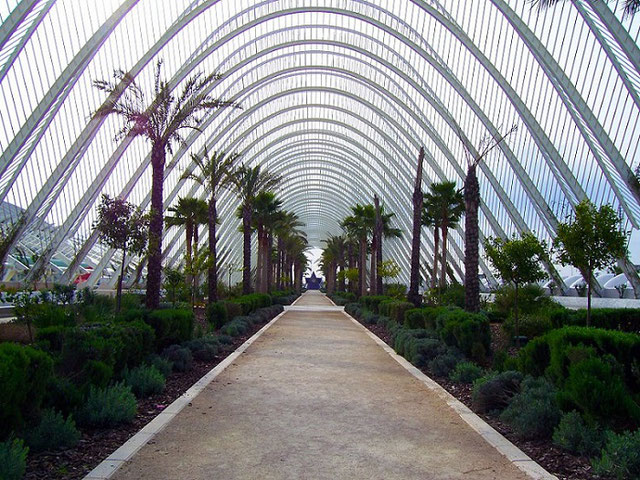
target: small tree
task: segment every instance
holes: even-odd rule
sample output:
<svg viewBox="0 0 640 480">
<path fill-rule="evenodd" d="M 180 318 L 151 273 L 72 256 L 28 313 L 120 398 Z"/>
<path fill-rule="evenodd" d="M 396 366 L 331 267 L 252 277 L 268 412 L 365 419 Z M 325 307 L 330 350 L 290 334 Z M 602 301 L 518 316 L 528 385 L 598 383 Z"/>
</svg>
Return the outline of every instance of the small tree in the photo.
<svg viewBox="0 0 640 480">
<path fill-rule="evenodd" d="M 168 267 L 164 269 L 164 287 L 166 291 L 167 298 L 172 304 L 175 309 L 176 303 L 180 297 L 181 290 L 186 289 L 185 277 L 183 273 L 178 269 Z"/>
<path fill-rule="evenodd" d="M 118 198 L 111 198 L 103 193 L 98 210 L 98 219 L 92 227 L 98 231 L 100 241 L 112 248 L 122 251 L 122 262 L 117 284 L 116 312 L 120 311 L 123 278 L 125 261 L 127 252 L 134 254 L 141 254 L 146 247 L 147 239 L 148 218 L 138 208 L 122 199 Z"/>
<path fill-rule="evenodd" d="M 488 238 L 484 245 L 486 255 L 502 280 L 508 283 L 513 283 L 515 288 L 514 315 L 515 333 L 517 346 L 519 346 L 518 296 L 518 290 L 521 285 L 538 281 L 547 277 L 541 266 L 541 262 L 549 257 L 546 242 L 541 242 L 533 233 L 524 233 L 519 239 L 514 236 L 510 239 Z"/>
<path fill-rule="evenodd" d="M 593 275 L 596 270 L 607 267 L 617 259 L 626 257 L 627 232 L 621 231 L 619 227 L 621 220 L 610 205 L 604 205 L 598 209 L 588 200 L 584 200 L 575 207 L 575 215 L 573 219 L 559 225 L 554 245 L 559 261 L 564 265 L 570 264 L 580 270 L 587 284 L 587 326 L 590 326 L 592 283 Z"/>
<path fill-rule="evenodd" d="M 390 278 L 397 278 L 400 274 L 401 269 L 397 263 L 392 259 L 381 262 L 378 266 L 377 271 L 378 277 L 383 279 Z"/>
</svg>

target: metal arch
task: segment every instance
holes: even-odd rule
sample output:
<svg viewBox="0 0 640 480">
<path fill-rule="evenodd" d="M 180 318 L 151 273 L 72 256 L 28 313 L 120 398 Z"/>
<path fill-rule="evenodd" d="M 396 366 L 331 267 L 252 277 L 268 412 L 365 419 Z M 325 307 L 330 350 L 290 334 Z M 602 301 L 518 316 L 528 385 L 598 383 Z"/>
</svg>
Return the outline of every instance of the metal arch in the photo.
<svg viewBox="0 0 640 480">
<path fill-rule="evenodd" d="M 577 126 L 604 174 L 629 220 L 635 228 L 640 228 L 639 213 L 633 211 L 615 180 L 611 177 L 611 173 L 604 162 L 607 160 L 611 163 L 629 191 L 640 206 L 640 191 L 632 187 L 630 182 L 634 177 L 632 172 L 609 137 L 605 134 L 602 126 L 573 84 L 548 51 L 524 23 L 503 0 L 491 0 L 503 14 L 536 59 L 550 80 Z M 593 138 L 597 141 L 598 145 L 594 145 Z M 585 129 L 585 124 L 589 128 L 589 133 Z M 603 159 L 602 152 L 608 157 Z"/>
<path fill-rule="evenodd" d="M 28 42 L 42 21 L 47 16 L 55 1 L 56 0 L 35 0 L 46 2 L 46 4 L 38 14 L 37 18 L 32 23 L 28 30 L 23 34 L 19 43 L 13 49 L 13 51 L 9 57 L 0 68 L 0 83 L 1 83 Z M 29 3 L 32 0 L 20 2 L 15 10 L 17 10 L 25 4 Z M 0 41 L 0 52 L 2 49 L 5 43 Z M 0 27 L 1 32 L 4 28 L 4 23 Z"/>
<path fill-rule="evenodd" d="M 0 52 L 4 47 L 5 45 L 11 37 L 28 16 L 35 7 L 41 0 L 25 0 L 18 3 L 17 5 L 7 18 L 0 26 Z"/>
</svg>

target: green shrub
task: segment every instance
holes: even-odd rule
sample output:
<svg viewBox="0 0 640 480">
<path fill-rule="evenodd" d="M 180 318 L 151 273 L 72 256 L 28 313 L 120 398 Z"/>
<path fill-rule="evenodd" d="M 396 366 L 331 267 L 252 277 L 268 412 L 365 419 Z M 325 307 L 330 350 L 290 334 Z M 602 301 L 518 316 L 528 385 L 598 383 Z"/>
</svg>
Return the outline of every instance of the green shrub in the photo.
<svg viewBox="0 0 640 480">
<path fill-rule="evenodd" d="M 362 313 L 362 320 L 365 324 L 372 325 L 377 324 L 378 316 L 378 315 L 370 311 L 366 310 Z"/>
<path fill-rule="evenodd" d="M 543 288 L 536 284 L 527 284 L 519 288 L 518 293 L 518 309 L 521 314 L 528 314 L 535 313 L 542 309 L 557 305 L 550 297 L 546 296 Z M 505 316 L 509 315 L 514 311 L 515 303 L 515 288 L 511 285 L 506 285 L 496 291 L 493 304 L 491 305 L 491 309 L 500 313 Z"/>
<path fill-rule="evenodd" d="M 102 389 L 91 386 L 85 403 L 78 413 L 78 419 L 81 424 L 96 427 L 102 427 L 107 428 L 112 427 L 121 423 L 127 423 L 132 421 L 136 413 L 137 406 L 135 397 L 130 388 L 120 383 L 113 386 Z"/>
<path fill-rule="evenodd" d="M 81 436 L 71 415 L 65 419 L 62 414 L 51 409 L 44 411 L 39 423 L 34 427 L 25 431 L 25 440 L 31 451 L 38 452 L 48 450 L 59 450 L 74 447 L 79 441 Z"/>
<path fill-rule="evenodd" d="M 79 388 L 69 379 L 65 377 L 53 376 L 48 381 L 42 406 L 50 409 L 54 409 L 63 413 L 68 414 L 80 407 L 83 400 L 83 396 Z"/>
<path fill-rule="evenodd" d="M 191 370 L 193 363 L 193 356 L 191 352 L 188 348 L 175 344 L 163 349 L 162 356 L 173 364 L 173 369 L 176 371 L 183 372 Z"/>
<path fill-rule="evenodd" d="M 209 324 L 210 328 L 217 329 L 221 328 L 227 321 L 227 310 L 225 306 L 225 302 L 219 301 L 217 302 L 212 302 L 207 305 L 206 314 L 207 320 Z"/>
<path fill-rule="evenodd" d="M 551 321 L 548 317 L 535 313 L 522 315 L 519 319 L 519 335 L 532 339 L 543 335 L 554 328 Z M 509 318 L 503 323 L 502 327 L 509 338 L 515 337 L 515 322 L 513 316 L 509 316 Z"/>
<path fill-rule="evenodd" d="M 163 392 L 165 387 L 165 378 L 162 373 L 152 366 L 143 365 L 130 370 L 125 370 L 123 377 L 124 383 L 129 386 L 134 394 L 137 398 L 142 398 Z"/>
<path fill-rule="evenodd" d="M 32 305 L 30 308 L 30 312 L 32 316 L 32 322 L 36 327 L 41 328 L 56 326 L 73 326 L 77 323 L 73 312 L 70 308 L 49 303 L 42 303 L 40 304 Z"/>
<path fill-rule="evenodd" d="M 404 325 L 406 328 L 415 329 L 425 329 L 425 317 L 429 310 L 422 308 L 413 308 L 405 311 Z"/>
<path fill-rule="evenodd" d="M 491 373 L 476 380 L 473 385 L 472 398 L 473 403 L 477 410 L 482 413 L 488 412 L 501 411 L 508 405 L 512 397 L 520 391 L 520 385 L 523 377 L 521 373 L 516 371 L 506 371 L 499 373 Z"/>
<path fill-rule="evenodd" d="M 349 302 L 344 305 L 344 311 L 349 315 L 357 319 L 359 319 L 362 313 L 362 309 L 359 303 L 355 302 Z"/>
<path fill-rule="evenodd" d="M 414 306 L 412 303 L 404 301 L 395 301 L 387 306 L 388 316 L 400 324 L 404 324 L 405 312 L 414 308 Z"/>
<path fill-rule="evenodd" d="M 386 300 L 390 300 L 390 297 L 383 295 L 365 295 L 360 298 L 359 302 L 364 308 L 373 312 L 377 314 L 378 313 L 378 306 L 382 301 Z"/>
<path fill-rule="evenodd" d="M 0 479 L 5 480 L 21 480 L 25 474 L 26 468 L 26 459 L 29 449 L 24 446 L 24 442 L 19 439 L 11 439 L 0 443 Z"/>
<path fill-rule="evenodd" d="M 196 339 L 183 343 L 183 346 L 188 348 L 192 353 L 194 359 L 201 361 L 210 361 L 214 360 L 219 352 L 219 341 L 214 337 L 209 336 Z"/>
<path fill-rule="evenodd" d="M 601 458 L 594 460 L 593 465 L 596 474 L 614 476 L 620 480 L 634 480 L 640 479 L 640 429 L 632 433 L 628 431 L 618 435 L 612 432 L 607 433 L 606 444 L 602 452 Z"/>
<path fill-rule="evenodd" d="M 50 356 L 43 352 L 27 346 L 23 346 L 11 343 L 0 343 L 0 438 L 4 438 L 9 432 L 22 426 L 25 419 L 37 415 L 46 391 L 46 388 L 53 373 L 53 362 Z"/>
<path fill-rule="evenodd" d="M 558 425 L 554 431 L 552 438 L 554 444 L 572 453 L 585 456 L 592 457 L 600 452 L 604 444 L 604 435 L 602 431 L 587 425 L 580 414 L 574 410 L 563 415 Z"/>
<path fill-rule="evenodd" d="M 156 349 L 159 350 L 172 344 L 183 342 L 192 338 L 194 319 L 193 314 L 190 310 L 172 309 L 165 309 L 163 310 L 156 310 L 150 313 L 145 321 L 154 329 L 156 341 Z"/>
<path fill-rule="evenodd" d="M 446 287 L 440 294 L 440 299 L 439 303 L 443 306 L 453 306 L 461 308 L 464 308 L 465 304 L 465 289 L 463 285 L 457 284 L 451 284 Z"/>
<path fill-rule="evenodd" d="M 612 330 L 616 330 L 633 333 L 640 334 L 640 309 L 622 308 L 600 308 L 591 310 L 591 321 L 590 325 L 594 327 Z M 564 315 L 559 315 L 554 318 L 556 329 L 566 325 L 581 326 L 585 326 L 587 313 L 585 309 L 572 311 Z"/>
<path fill-rule="evenodd" d="M 407 286 L 401 283 L 392 283 L 388 284 L 383 284 L 383 294 L 392 298 L 400 300 L 406 298 Z"/>
<path fill-rule="evenodd" d="M 231 300 L 230 303 L 235 303 L 241 306 L 242 311 L 242 315 L 248 315 L 255 310 L 262 308 L 271 306 L 272 302 L 270 295 L 257 293 L 251 293 L 253 294 L 244 295 L 240 297 Z"/>
<path fill-rule="evenodd" d="M 441 377 L 448 377 L 452 371 L 456 368 L 457 364 L 461 362 L 461 355 L 456 353 L 450 349 L 443 353 L 438 355 L 428 363 L 429 370 L 436 376 Z"/>
<path fill-rule="evenodd" d="M 227 322 L 230 321 L 237 316 L 241 316 L 243 314 L 241 305 L 230 301 L 225 301 L 224 304 L 227 313 L 226 318 L 227 318 Z"/>
<path fill-rule="evenodd" d="M 447 348 L 445 344 L 441 340 L 432 338 L 415 338 L 408 347 L 407 357 L 414 365 L 422 367 L 428 365 L 428 363 L 438 356 L 446 352 Z"/>
<path fill-rule="evenodd" d="M 471 313 L 458 309 L 450 309 L 448 310 L 440 310 L 436 320 L 436 326 L 438 333 L 444 342 L 450 346 L 456 347 L 460 350 L 467 356 L 477 361 L 484 361 L 485 355 L 490 352 L 491 336 L 488 319 L 484 315 Z"/>
<path fill-rule="evenodd" d="M 610 354 L 622 368 L 622 378 L 629 391 L 634 395 L 640 392 L 640 378 L 634 370 L 634 364 L 640 356 L 640 336 L 628 333 L 602 329 L 579 327 L 566 327 L 559 329 L 553 330 L 541 337 L 536 338 L 521 350 L 518 358 L 519 368 L 524 372 L 535 376 L 546 374 L 561 389 L 568 375 L 570 366 L 583 360 L 588 357 L 602 357 Z"/>
<path fill-rule="evenodd" d="M 450 374 L 450 379 L 455 382 L 460 383 L 472 384 L 474 381 L 483 376 L 484 371 L 481 367 L 476 364 L 472 362 L 461 362 L 456 365 L 454 370 Z"/>
<path fill-rule="evenodd" d="M 416 339 L 421 339 L 432 338 L 433 334 L 423 329 L 413 329 L 399 328 L 394 338 L 394 349 L 400 356 L 406 356 L 406 354 L 411 342 Z"/>
<path fill-rule="evenodd" d="M 149 356 L 146 362 L 148 365 L 152 366 L 162 374 L 165 379 L 169 377 L 169 376 L 173 370 L 173 362 L 167 359 L 156 354 L 152 354 L 154 355 Z"/>
<path fill-rule="evenodd" d="M 527 377 L 522 383 L 521 392 L 515 395 L 502 413 L 500 419 L 512 427 L 517 436 L 524 439 L 540 439 L 549 438 L 560 421 L 562 413 L 556 399 L 557 392 L 554 386 L 543 378 Z"/>
<path fill-rule="evenodd" d="M 633 419 L 636 423 L 640 422 L 640 408 L 634 401 L 627 389 L 621 376 L 619 367 L 613 359 L 605 359 L 597 357 L 592 357 L 573 364 L 569 368 L 569 373 L 563 386 L 561 398 L 571 406 L 576 407 L 589 419 L 595 419 L 605 423 L 618 419 L 624 420 L 628 418 Z"/>
</svg>

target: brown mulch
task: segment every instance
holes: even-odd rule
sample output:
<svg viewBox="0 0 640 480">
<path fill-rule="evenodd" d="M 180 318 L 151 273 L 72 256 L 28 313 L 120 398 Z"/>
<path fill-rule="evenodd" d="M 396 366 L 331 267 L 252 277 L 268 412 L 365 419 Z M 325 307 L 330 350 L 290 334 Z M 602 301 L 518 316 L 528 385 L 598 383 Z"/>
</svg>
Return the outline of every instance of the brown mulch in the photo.
<svg viewBox="0 0 640 480">
<path fill-rule="evenodd" d="M 498 418 L 490 415 L 476 412 L 473 406 L 471 397 L 472 389 L 471 385 L 455 383 L 447 378 L 434 376 L 427 368 L 421 368 L 422 371 L 479 416 L 492 427 L 523 451 L 527 455 L 560 480 L 602 480 L 609 477 L 598 476 L 593 473 L 589 459 L 571 454 L 559 448 L 549 441 L 542 440 L 530 441 L 521 440 L 515 435 L 510 427 Z M 502 329 L 500 324 L 491 324 L 492 338 L 492 348 L 496 349 L 503 348 L 508 340 Z M 392 347 L 390 332 L 385 327 L 377 325 L 370 325 L 360 322 L 367 328 Z"/>
<path fill-rule="evenodd" d="M 81 439 L 78 445 L 74 448 L 59 452 L 46 452 L 29 454 L 27 458 L 27 471 L 23 479 L 30 480 L 53 479 L 81 479 L 186 391 L 203 376 L 234 351 L 265 324 L 258 324 L 245 335 L 233 338 L 233 342 L 225 347 L 214 361 L 206 362 L 194 361 L 192 370 L 185 372 L 174 372 L 167 379 L 166 386 L 163 393 L 146 398 L 138 400 L 138 412 L 132 423 L 123 425 L 110 429 L 83 429 Z"/>
</svg>

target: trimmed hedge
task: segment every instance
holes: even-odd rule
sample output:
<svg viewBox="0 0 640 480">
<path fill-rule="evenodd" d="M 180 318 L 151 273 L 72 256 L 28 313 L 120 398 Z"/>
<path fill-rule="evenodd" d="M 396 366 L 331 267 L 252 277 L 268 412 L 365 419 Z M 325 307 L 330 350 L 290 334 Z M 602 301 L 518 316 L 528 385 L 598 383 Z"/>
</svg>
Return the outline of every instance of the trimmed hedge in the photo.
<svg viewBox="0 0 640 480">
<path fill-rule="evenodd" d="M 407 311 L 414 308 L 413 304 L 409 302 L 397 300 L 382 300 L 378 305 L 378 313 L 385 316 L 389 317 L 397 322 L 397 323 L 402 324 L 404 323 L 405 313 Z"/>
<path fill-rule="evenodd" d="M 272 305 L 271 295 L 266 294 L 255 293 L 251 294 L 245 295 L 230 300 L 231 303 L 237 304 L 241 306 L 243 315 L 248 315 L 252 312 L 260 308 L 268 307 Z"/>
<path fill-rule="evenodd" d="M 438 333 L 444 342 L 450 346 L 456 347 L 468 357 L 477 361 L 483 361 L 490 352 L 491 342 L 491 334 L 488 320 L 484 315 L 466 312 L 460 309 L 445 309 L 439 311 L 436 321 L 436 328 Z"/>
<path fill-rule="evenodd" d="M 193 312 L 189 310 L 177 309 L 162 309 L 150 312 L 145 321 L 154 329 L 156 338 L 156 350 L 159 350 L 170 345 L 183 342 L 192 338 L 194 322 Z"/>
<path fill-rule="evenodd" d="M 615 330 L 640 334 L 640 309 L 610 308 L 591 309 L 591 326 L 604 329 Z M 587 311 L 583 309 L 575 311 L 563 309 L 557 309 L 549 316 L 554 328 L 560 328 L 564 326 L 586 326 L 586 321 Z"/>
<path fill-rule="evenodd" d="M 4 438 L 14 429 L 20 428 L 24 422 L 25 418 L 31 417 L 38 413 L 41 404 L 49 381 L 53 373 L 53 362 L 50 356 L 43 352 L 30 347 L 9 343 L 0 343 L 0 438 Z"/>
<path fill-rule="evenodd" d="M 207 305 L 206 311 L 206 315 L 207 321 L 212 329 L 217 329 L 221 328 L 228 320 L 227 311 L 225 302 L 221 301 L 212 302 Z"/>
<path fill-rule="evenodd" d="M 359 302 L 364 308 L 373 312 L 374 313 L 379 314 L 378 308 L 379 304 L 383 301 L 388 300 L 394 300 L 390 297 L 385 295 L 365 295 L 360 298 Z"/>
</svg>

